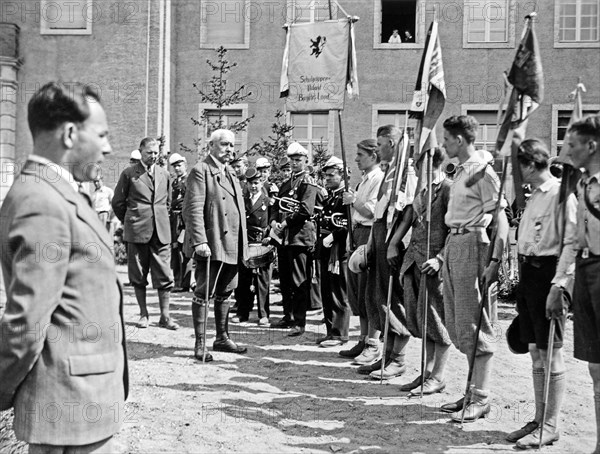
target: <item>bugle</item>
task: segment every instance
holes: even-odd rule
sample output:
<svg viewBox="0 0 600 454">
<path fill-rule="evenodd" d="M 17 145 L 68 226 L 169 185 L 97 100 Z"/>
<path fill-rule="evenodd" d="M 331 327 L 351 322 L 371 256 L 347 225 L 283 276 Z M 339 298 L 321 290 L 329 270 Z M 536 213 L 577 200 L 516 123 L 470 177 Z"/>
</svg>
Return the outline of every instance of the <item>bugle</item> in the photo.
<svg viewBox="0 0 600 454">
<path fill-rule="evenodd" d="M 297 200 L 290 197 L 273 197 L 277 202 L 278 200 L 280 210 L 286 212 L 293 213 L 298 211 L 300 204 Z"/>
<path fill-rule="evenodd" d="M 324 218 L 330 220 L 331 223 L 334 227 L 339 228 L 347 228 L 348 224 L 348 221 L 345 214 L 341 213 L 334 213 L 329 216 L 325 216 Z"/>
</svg>

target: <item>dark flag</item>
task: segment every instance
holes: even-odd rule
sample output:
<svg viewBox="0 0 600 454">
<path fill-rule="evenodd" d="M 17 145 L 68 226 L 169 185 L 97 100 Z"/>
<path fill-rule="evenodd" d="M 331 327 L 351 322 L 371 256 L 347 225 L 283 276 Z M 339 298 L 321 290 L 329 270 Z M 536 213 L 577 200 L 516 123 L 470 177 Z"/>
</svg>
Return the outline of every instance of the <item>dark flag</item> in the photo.
<svg viewBox="0 0 600 454">
<path fill-rule="evenodd" d="M 515 189 L 516 204 L 520 208 L 524 207 L 525 199 L 522 187 L 522 180 L 517 159 L 518 146 L 524 138 L 528 119 L 530 114 L 535 111 L 543 99 L 544 90 L 543 73 L 538 43 L 533 24 L 536 14 L 532 13 L 526 17 L 526 23 L 518 49 L 507 79 L 508 84 L 512 85 L 512 90 L 498 135 L 495 150 L 496 155 L 511 156 L 513 178 Z"/>
</svg>

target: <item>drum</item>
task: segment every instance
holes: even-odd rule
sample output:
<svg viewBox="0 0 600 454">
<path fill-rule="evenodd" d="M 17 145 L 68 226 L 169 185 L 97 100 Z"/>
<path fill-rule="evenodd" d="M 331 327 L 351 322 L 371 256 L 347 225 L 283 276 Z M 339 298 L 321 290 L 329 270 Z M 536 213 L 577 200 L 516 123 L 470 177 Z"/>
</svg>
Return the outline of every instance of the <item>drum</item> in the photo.
<svg viewBox="0 0 600 454">
<path fill-rule="evenodd" d="M 246 267 L 251 269 L 260 268 L 268 265 L 275 261 L 276 257 L 276 249 L 273 245 L 269 245 L 265 246 L 260 243 L 250 243 L 248 246 L 248 258 L 244 264 Z"/>
</svg>

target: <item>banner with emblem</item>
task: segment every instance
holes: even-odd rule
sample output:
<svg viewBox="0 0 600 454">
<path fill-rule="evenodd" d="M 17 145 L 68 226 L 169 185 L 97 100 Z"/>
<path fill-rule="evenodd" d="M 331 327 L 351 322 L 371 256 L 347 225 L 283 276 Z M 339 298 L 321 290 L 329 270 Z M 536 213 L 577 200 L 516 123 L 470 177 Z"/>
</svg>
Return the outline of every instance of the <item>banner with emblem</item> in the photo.
<svg viewBox="0 0 600 454">
<path fill-rule="evenodd" d="M 343 110 L 346 89 L 350 97 L 358 96 L 358 87 L 354 38 L 354 23 L 352 18 L 319 22 L 292 24 L 287 26 L 286 46 L 284 52 L 280 85 L 281 97 L 286 97 L 286 110 L 297 112 Z"/>
</svg>

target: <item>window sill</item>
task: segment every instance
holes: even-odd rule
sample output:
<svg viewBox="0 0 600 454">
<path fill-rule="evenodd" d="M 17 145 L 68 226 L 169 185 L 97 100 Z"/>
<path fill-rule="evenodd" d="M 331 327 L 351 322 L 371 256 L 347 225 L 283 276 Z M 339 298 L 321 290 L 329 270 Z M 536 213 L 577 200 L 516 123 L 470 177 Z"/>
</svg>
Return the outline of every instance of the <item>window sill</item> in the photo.
<svg viewBox="0 0 600 454">
<path fill-rule="evenodd" d="M 91 35 L 93 30 L 89 29 L 45 29 L 40 31 L 40 35 L 80 35 L 78 36 L 87 35 Z"/>
<path fill-rule="evenodd" d="M 418 43 L 402 43 L 398 44 L 382 43 L 375 43 L 373 47 L 375 49 L 399 50 L 422 49 L 424 48 L 424 44 Z"/>
<path fill-rule="evenodd" d="M 515 42 L 463 42 L 463 48 L 468 49 L 489 49 L 510 48 L 515 48 Z"/>
<path fill-rule="evenodd" d="M 555 41 L 554 44 L 554 48 L 600 48 L 600 41 L 598 42 L 561 42 Z"/>
<path fill-rule="evenodd" d="M 238 44 L 234 44 L 212 43 L 201 43 L 199 47 L 201 48 L 199 49 L 209 49 L 213 50 L 218 48 L 218 47 L 222 46 L 228 49 L 228 50 L 237 49 L 237 50 L 244 49 L 248 49 L 250 48 L 249 43 Z"/>
</svg>

